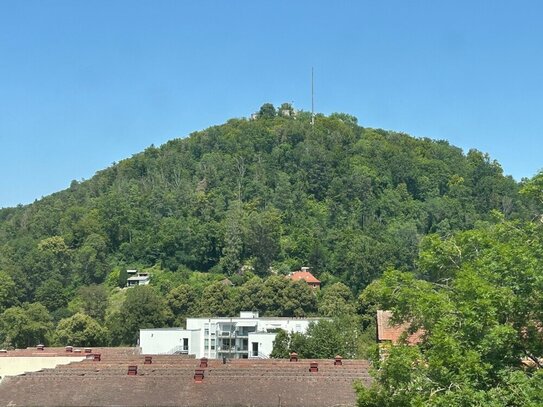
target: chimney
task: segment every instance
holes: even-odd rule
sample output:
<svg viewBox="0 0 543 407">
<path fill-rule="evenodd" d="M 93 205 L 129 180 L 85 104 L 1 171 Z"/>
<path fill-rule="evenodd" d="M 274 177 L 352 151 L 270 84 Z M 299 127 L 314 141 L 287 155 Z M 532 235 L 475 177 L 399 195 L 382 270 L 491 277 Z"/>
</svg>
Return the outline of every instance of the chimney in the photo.
<svg viewBox="0 0 543 407">
<path fill-rule="evenodd" d="M 43 351 L 44 349 L 44 345 L 42 344 L 38 344 L 36 348 L 38 350 Z"/>
<path fill-rule="evenodd" d="M 92 351 L 92 349 L 90 348 L 85 348 L 84 351 L 86 353 L 91 353 Z"/>
<path fill-rule="evenodd" d="M 198 367 L 203 368 L 207 368 L 208 366 L 208 359 L 204 357 L 200 359 L 200 366 Z"/>
<path fill-rule="evenodd" d="M 194 378 L 195 383 L 202 383 L 204 378 L 204 369 L 195 369 Z"/>
<path fill-rule="evenodd" d="M 127 375 L 137 375 L 137 371 L 138 369 L 137 365 L 129 365 L 128 367 L 128 371 Z"/>
<path fill-rule="evenodd" d="M 65 348 L 65 352 L 72 353 L 73 351 L 73 347 L 71 346 L 66 346 Z"/>
<path fill-rule="evenodd" d="M 298 362 L 298 354 L 296 352 L 292 352 L 291 354 L 290 352 L 290 362 Z"/>
<path fill-rule="evenodd" d="M 93 361 L 97 362 L 101 361 L 101 354 L 99 353 L 95 353 L 93 356 Z"/>
<path fill-rule="evenodd" d="M 144 364 L 152 364 L 152 356 L 145 356 Z"/>
<path fill-rule="evenodd" d="M 301 271 L 304 272 L 310 272 L 310 267 L 301 267 Z"/>
<path fill-rule="evenodd" d="M 310 365 L 309 372 L 314 373 L 318 372 L 318 363 L 316 362 L 311 362 Z"/>
<path fill-rule="evenodd" d="M 334 365 L 337 366 L 341 366 L 342 364 L 342 357 L 340 355 L 336 355 L 335 358 Z"/>
</svg>

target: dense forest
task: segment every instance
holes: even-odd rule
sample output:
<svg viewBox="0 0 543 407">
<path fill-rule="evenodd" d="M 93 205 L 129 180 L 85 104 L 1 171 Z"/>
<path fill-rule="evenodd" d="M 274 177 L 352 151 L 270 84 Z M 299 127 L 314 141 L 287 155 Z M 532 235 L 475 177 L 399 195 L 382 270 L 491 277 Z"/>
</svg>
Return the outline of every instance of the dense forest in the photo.
<svg viewBox="0 0 543 407">
<path fill-rule="evenodd" d="M 399 312 L 400 308 L 386 298 L 386 285 L 406 275 L 429 284 L 454 284 L 454 267 L 462 267 L 448 254 L 458 235 L 471 250 L 469 233 L 483 233 L 498 225 L 537 225 L 541 207 L 541 175 L 519 183 L 504 174 L 498 162 L 474 149 L 466 153 L 444 141 L 416 138 L 402 133 L 362 127 L 350 114 L 317 115 L 312 126 L 311 115 L 284 104 L 278 109 L 267 103 L 253 119 L 235 119 L 158 147 L 153 146 L 96 174 L 91 180 L 73 181 L 69 188 L 25 206 L 0 209 L 0 343 L 7 347 L 34 345 L 38 340 L 53 343 L 134 343 L 139 327 L 182 325 L 185 318 L 192 315 L 228 315 L 243 309 L 259 309 L 263 314 L 289 316 L 350 314 L 367 324 L 377 304 L 387 305 L 406 318 L 414 318 L 415 312 Z M 324 286 L 318 295 L 304 284 L 287 281 L 283 275 L 307 265 Z M 127 268 L 151 272 L 152 286 L 124 290 Z M 418 321 L 429 330 L 425 320 Z"/>
</svg>

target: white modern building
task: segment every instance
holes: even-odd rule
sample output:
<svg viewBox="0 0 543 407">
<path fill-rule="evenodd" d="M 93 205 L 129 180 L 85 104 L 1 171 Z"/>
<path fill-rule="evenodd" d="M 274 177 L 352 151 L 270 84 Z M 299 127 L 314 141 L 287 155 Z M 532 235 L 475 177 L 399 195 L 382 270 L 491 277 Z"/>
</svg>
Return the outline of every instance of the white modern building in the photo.
<svg viewBox="0 0 543 407">
<path fill-rule="evenodd" d="M 127 270 L 127 274 L 132 276 L 127 278 L 127 282 L 126 286 L 128 287 L 132 287 L 140 285 L 148 285 L 150 282 L 150 275 L 147 273 L 139 273 L 135 270 Z"/>
<path fill-rule="evenodd" d="M 259 317 L 258 312 L 240 312 L 240 317 L 192 318 L 188 318 L 186 322 L 186 329 L 176 328 L 163 328 L 141 329 L 139 342 L 142 354 L 170 354 L 181 353 L 193 355 L 197 358 L 206 357 L 210 359 L 231 358 L 268 358 L 272 351 L 277 330 L 282 329 L 288 332 L 294 332 L 305 333 L 311 322 L 318 322 L 319 318 Z"/>
</svg>

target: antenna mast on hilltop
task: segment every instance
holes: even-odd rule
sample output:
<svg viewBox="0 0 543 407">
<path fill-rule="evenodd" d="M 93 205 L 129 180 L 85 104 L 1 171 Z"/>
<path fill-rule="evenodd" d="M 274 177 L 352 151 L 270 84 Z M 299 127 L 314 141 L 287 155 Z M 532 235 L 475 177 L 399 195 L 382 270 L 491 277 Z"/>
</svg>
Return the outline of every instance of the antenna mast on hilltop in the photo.
<svg viewBox="0 0 543 407">
<path fill-rule="evenodd" d="M 311 104 L 312 108 L 311 113 L 311 125 L 314 125 L 314 116 L 315 118 L 314 111 L 314 70 L 312 66 L 311 75 Z"/>
</svg>

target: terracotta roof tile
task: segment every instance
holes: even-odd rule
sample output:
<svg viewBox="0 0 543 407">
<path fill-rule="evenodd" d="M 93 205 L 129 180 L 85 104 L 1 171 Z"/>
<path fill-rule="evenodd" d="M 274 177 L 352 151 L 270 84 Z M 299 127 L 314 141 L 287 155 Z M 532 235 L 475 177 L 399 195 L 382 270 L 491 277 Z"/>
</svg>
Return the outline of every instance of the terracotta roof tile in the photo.
<svg viewBox="0 0 543 407">
<path fill-rule="evenodd" d="M 313 276 L 311 272 L 305 271 L 297 271 L 292 273 L 287 277 L 295 281 L 305 280 L 308 283 L 316 284 L 320 284 L 320 280 L 319 280 Z"/>
<path fill-rule="evenodd" d="M 319 370 L 316 374 L 309 372 L 309 359 L 291 363 L 287 360 L 232 360 L 225 364 L 220 360 L 210 360 L 202 383 L 195 383 L 193 376 L 200 360 L 176 355 L 152 355 L 152 364 L 144 366 L 144 356 L 135 351 L 119 351 L 109 348 L 97 348 L 103 357 L 99 363 L 87 360 L 20 376 L 6 377 L 0 384 L 0 405 L 35 406 L 55 406 L 62 405 L 85 406 L 139 406 L 146 405 L 169 406 L 211 406 L 222 407 L 246 405 L 270 406 L 314 406 L 321 407 L 334 405 L 355 406 L 357 398 L 352 385 L 355 379 L 369 386 L 368 362 L 363 360 L 344 360 L 342 366 L 334 366 L 334 360 L 317 360 Z M 128 365 L 138 365 L 137 376 L 127 376 Z"/>
<path fill-rule="evenodd" d="M 393 343 L 397 343 L 400 339 L 403 333 L 409 329 L 409 323 L 405 323 L 398 325 L 392 325 L 391 321 L 392 317 L 392 311 L 377 310 L 377 329 L 378 341 L 390 341 Z M 412 334 L 407 337 L 407 342 L 410 344 L 416 344 L 420 342 L 423 332 L 420 330 Z"/>
</svg>

